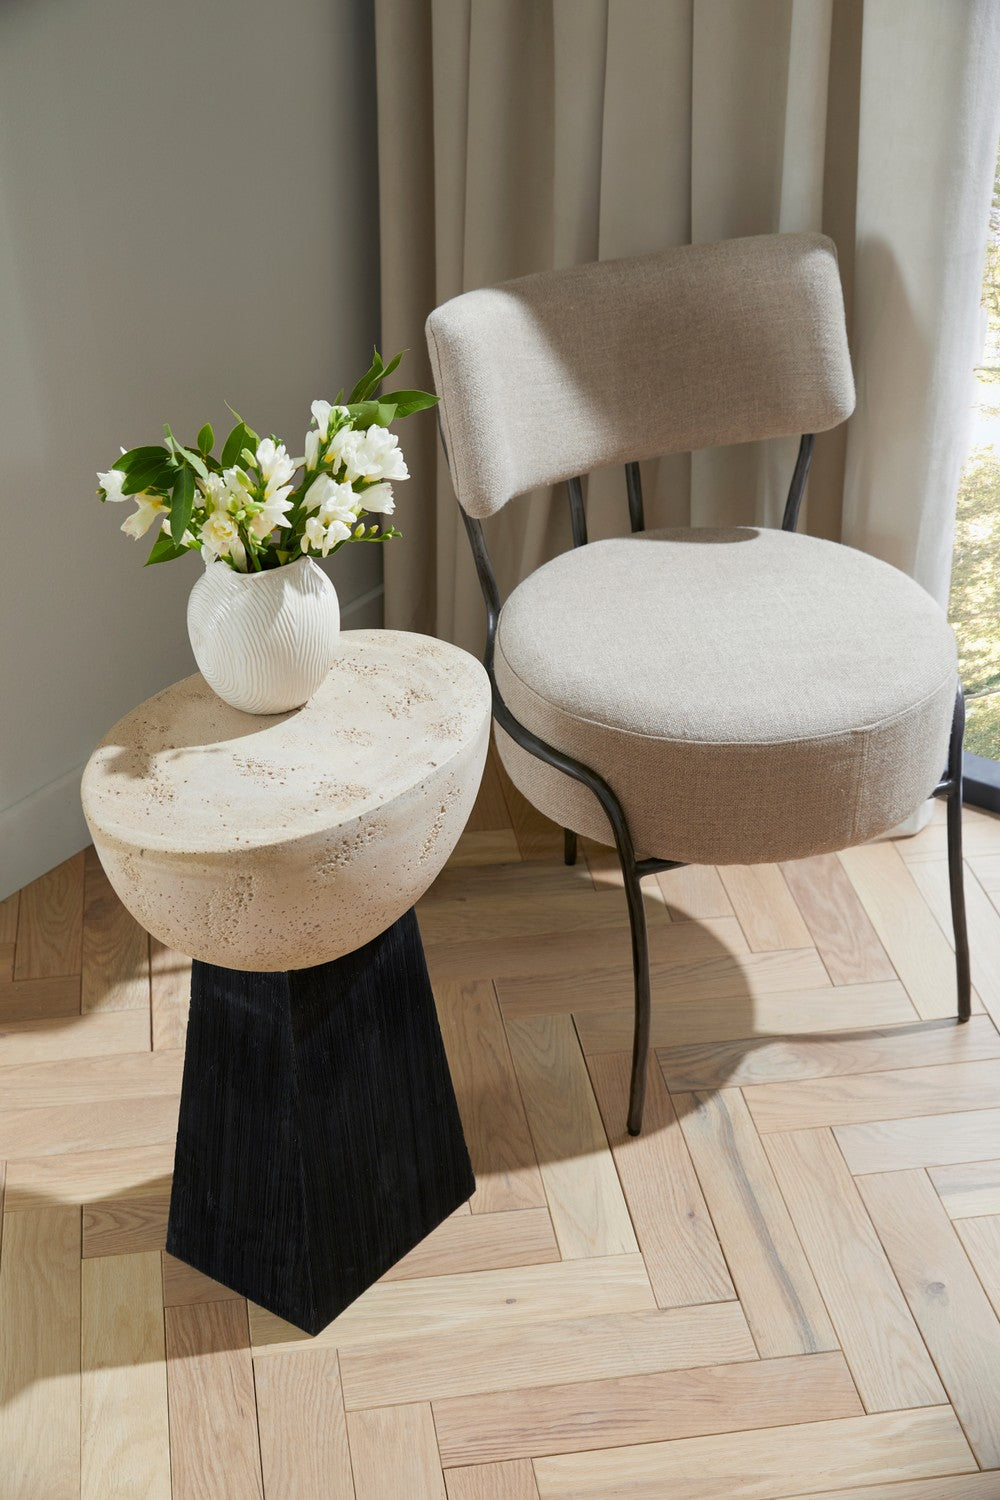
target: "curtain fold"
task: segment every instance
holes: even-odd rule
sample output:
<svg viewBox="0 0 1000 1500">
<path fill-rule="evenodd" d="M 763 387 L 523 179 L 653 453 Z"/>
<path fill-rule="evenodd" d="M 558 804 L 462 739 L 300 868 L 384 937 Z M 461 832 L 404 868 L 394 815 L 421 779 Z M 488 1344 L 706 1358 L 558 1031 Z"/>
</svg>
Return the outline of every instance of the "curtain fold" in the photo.
<svg viewBox="0 0 1000 1500">
<path fill-rule="evenodd" d="M 814 229 L 829 233 L 839 247 L 859 401 L 848 427 L 819 438 L 804 516 L 804 529 L 861 547 L 905 569 L 944 603 L 948 583 L 954 505 L 971 397 L 982 259 L 1000 112 L 1000 6 L 990 0 L 523 0 L 376 0 L 384 348 L 408 348 L 407 385 L 429 380 L 422 324 L 431 307 L 464 290 L 538 270 L 744 234 Z M 419 417 L 408 427 L 407 450 L 412 476 L 399 516 L 406 540 L 386 550 L 386 622 L 392 627 L 425 630 L 477 650 L 482 640 L 482 604 L 433 420 Z M 777 523 L 795 454 L 795 441 L 677 456 L 645 466 L 648 524 Z M 490 523 L 490 542 L 503 592 L 569 541 L 565 507 L 542 493 L 513 503 Z M 588 521 L 592 538 L 625 530 L 623 476 L 600 472 L 587 484 Z"/>
</svg>

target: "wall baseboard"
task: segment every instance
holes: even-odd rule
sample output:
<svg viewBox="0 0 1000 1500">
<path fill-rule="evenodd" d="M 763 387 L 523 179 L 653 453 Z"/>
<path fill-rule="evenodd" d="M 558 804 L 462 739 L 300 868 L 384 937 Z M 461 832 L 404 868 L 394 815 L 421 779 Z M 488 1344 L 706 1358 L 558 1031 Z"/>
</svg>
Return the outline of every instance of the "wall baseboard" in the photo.
<svg viewBox="0 0 1000 1500">
<path fill-rule="evenodd" d="M 0 900 L 20 889 L 85 847 L 90 841 L 80 802 L 80 784 L 84 766 L 80 764 L 6 809 L 0 811 Z M 347 629 L 377 628 L 381 626 L 383 614 L 383 588 L 378 586 L 343 606 L 342 621 Z"/>
<path fill-rule="evenodd" d="M 84 767 L 81 763 L 0 813 L 0 899 L 10 895 L 85 847 L 90 841 L 80 802 L 80 783 Z"/>
</svg>

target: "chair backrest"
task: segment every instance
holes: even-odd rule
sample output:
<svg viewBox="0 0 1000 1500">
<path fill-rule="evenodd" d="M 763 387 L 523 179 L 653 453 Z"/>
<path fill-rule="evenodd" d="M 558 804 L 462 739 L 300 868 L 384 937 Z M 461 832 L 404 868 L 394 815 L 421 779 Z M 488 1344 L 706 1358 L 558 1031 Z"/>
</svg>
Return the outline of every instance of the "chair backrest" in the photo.
<svg viewBox="0 0 1000 1500">
<path fill-rule="evenodd" d="M 853 411 L 854 391 L 835 248 L 828 238 L 814 234 L 786 234 L 739 239 L 542 273 L 458 296 L 435 310 L 427 320 L 426 331 L 452 477 L 459 501 L 470 516 L 484 519 L 521 493 L 605 466 L 707 447 L 824 430 L 837 425 Z"/>
</svg>

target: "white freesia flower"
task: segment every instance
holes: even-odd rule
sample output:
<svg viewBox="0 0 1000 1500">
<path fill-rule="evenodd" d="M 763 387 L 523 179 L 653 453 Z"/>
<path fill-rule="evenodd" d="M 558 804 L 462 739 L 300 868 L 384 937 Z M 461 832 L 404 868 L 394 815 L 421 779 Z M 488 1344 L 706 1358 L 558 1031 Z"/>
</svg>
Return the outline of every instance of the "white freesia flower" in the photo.
<svg viewBox="0 0 1000 1500">
<path fill-rule="evenodd" d="M 296 466 L 288 454 L 283 443 L 276 445 L 271 438 L 263 438 L 257 448 L 256 458 L 258 467 L 265 484 L 265 500 L 285 499 L 293 487 L 290 483 L 294 476 Z"/>
<path fill-rule="evenodd" d="M 363 510 L 374 513 L 389 515 L 393 514 L 395 509 L 392 488 L 389 483 L 382 481 L 362 491 L 357 497 Z"/>
<path fill-rule="evenodd" d="M 358 454 L 357 461 L 362 467 L 361 477 L 371 480 L 404 480 L 409 478 L 408 470 L 396 436 L 383 427 L 373 425 L 365 431 L 363 447 Z"/>
<path fill-rule="evenodd" d="M 331 418 L 335 415 L 340 418 L 345 418 L 349 415 L 346 407 L 342 405 L 335 405 L 323 400 L 316 400 L 311 403 L 311 411 L 320 439 L 324 441 L 328 436 L 331 423 Z"/>
<path fill-rule="evenodd" d="M 279 491 L 278 497 L 266 501 L 262 509 L 252 517 L 249 523 L 249 529 L 258 540 L 263 540 L 277 527 L 286 527 L 289 523 L 286 515 L 292 508 L 292 501 L 286 498 L 287 491 Z"/>
<path fill-rule="evenodd" d="M 303 534 L 300 543 L 303 554 L 311 549 L 321 551 L 325 557 L 329 549 L 326 539 L 326 528 L 317 516 L 310 516 L 306 521 Z"/>
<path fill-rule="evenodd" d="M 105 472 L 98 472 L 97 476 L 101 488 L 104 492 L 106 500 L 113 502 L 121 502 L 128 498 L 122 492 L 122 486 L 127 476 L 121 471 L 113 469 Z"/>
<path fill-rule="evenodd" d="M 142 493 L 131 497 L 117 497 L 121 498 L 134 498 L 137 504 L 137 510 L 125 520 L 120 529 L 127 535 L 136 540 L 140 539 L 158 519 L 163 517 L 167 511 L 167 506 L 160 498 Z"/>
<path fill-rule="evenodd" d="M 326 457 L 338 470 L 344 467 L 346 480 L 350 482 L 363 477 L 365 472 L 361 456 L 364 448 L 365 434 L 350 427 L 341 427 L 333 436 L 326 450 Z"/>
<path fill-rule="evenodd" d="M 360 502 L 360 498 L 353 490 L 350 484 L 336 481 L 328 474 L 321 474 L 310 486 L 304 499 L 307 511 L 314 512 L 325 506 L 333 504 L 344 509 L 356 510 Z"/>
<path fill-rule="evenodd" d="M 201 530 L 202 553 L 206 564 L 227 555 L 232 559 L 240 571 L 246 571 L 247 563 L 245 547 L 239 536 L 238 528 L 234 519 L 222 510 L 213 510 L 206 518 Z"/>
<path fill-rule="evenodd" d="M 331 403 L 321 400 L 316 400 L 311 403 L 311 413 L 317 429 L 317 434 L 319 438 L 325 439 L 329 431 L 330 419 L 334 409 Z"/>
<path fill-rule="evenodd" d="M 318 467 L 320 451 L 321 432 L 316 429 L 310 429 L 305 438 L 305 463 L 307 470 L 312 471 Z"/>
</svg>

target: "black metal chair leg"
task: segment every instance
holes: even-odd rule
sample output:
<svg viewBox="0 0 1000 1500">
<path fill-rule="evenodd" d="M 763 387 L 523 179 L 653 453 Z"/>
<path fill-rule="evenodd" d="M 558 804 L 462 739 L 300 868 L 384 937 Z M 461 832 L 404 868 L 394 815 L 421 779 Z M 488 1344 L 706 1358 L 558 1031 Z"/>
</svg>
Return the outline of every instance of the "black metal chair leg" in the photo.
<svg viewBox="0 0 1000 1500">
<path fill-rule="evenodd" d="M 651 995 L 647 928 L 639 875 L 633 863 L 622 862 L 631 929 L 635 1011 L 633 1052 L 628 1119 L 628 1132 L 634 1136 L 640 1135 L 642 1127 L 646 1081 L 646 1071 L 650 1034 Z"/>
<path fill-rule="evenodd" d="M 960 686 L 956 698 L 949 752 L 948 773 L 950 784 L 947 800 L 947 835 L 951 905 L 955 946 L 959 1022 L 969 1021 L 971 1013 L 971 971 L 964 888 L 962 842 L 963 745 L 965 718 L 964 697 Z"/>
<path fill-rule="evenodd" d="M 567 828 L 564 828 L 564 863 L 568 866 L 574 866 L 577 861 L 577 836 L 575 832 Z"/>
</svg>

